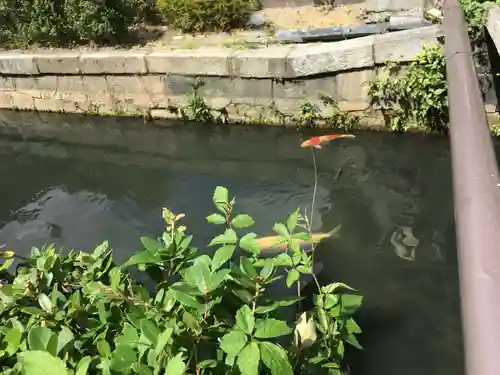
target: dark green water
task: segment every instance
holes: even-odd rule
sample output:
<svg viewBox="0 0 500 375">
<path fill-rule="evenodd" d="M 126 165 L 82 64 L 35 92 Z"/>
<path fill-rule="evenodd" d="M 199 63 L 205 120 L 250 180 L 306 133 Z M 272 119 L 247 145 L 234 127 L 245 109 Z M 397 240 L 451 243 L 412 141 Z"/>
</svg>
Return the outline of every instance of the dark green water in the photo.
<svg viewBox="0 0 500 375">
<path fill-rule="evenodd" d="M 139 236 L 156 235 L 162 232 L 161 206 L 187 214 L 186 224 L 202 248 L 215 233 L 215 228 L 205 223 L 205 216 L 212 212 L 211 195 L 216 185 L 225 185 L 237 199 L 237 210 L 252 215 L 257 223 L 254 231 L 263 235 L 270 234 L 273 225 L 299 206 L 309 210 L 314 176 L 310 151 L 299 148 L 300 142 L 313 134 L 268 127 L 236 127 L 192 125 L 154 127 L 135 120 L 70 117 L 0 112 L 0 221 L 0 244 L 5 243 L 23 253 L 31 247 L 54 242 L 66 248 L 90 249 L 107 238 L 115 250 L 115 257 L 119 262 L 139 248 Z M 364 333 L 360 339 L 366 350 L 350 353 L 352 375 L 463 375 L 457 272 L 454 236 L 449 146 L 446 138 L 359 132 L 357 139 L 333 142 L 316 153 L 319 175 L 314 231 L 328 231 L 341 223 L 341 239 L 322 242 L 317 256 L 325 265 L 321 281 L 343 281 L 359 289 L 366 298 L 358 319 Z M 419 243 L 402 244 L 402 231 L 410 230 Z"/>
</svg>

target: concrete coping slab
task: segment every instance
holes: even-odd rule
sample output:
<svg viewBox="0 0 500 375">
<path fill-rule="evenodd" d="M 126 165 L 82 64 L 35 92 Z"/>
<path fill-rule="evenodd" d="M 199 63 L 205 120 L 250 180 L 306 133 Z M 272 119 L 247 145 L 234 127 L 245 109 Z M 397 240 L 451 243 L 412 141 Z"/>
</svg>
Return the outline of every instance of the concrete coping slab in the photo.
<svg viewBox="0 0 500 375">
<path fill-rule="evenodd" d="M 289 79 L 370 67 L 389 61 L 411 61 L 424 45 L 437 44 L 442 32 L 440 25 L 431 26 L 364 37 L 337 42 L 288 45 L 276 45 L 253 49 L 236 51 L 228 48 L 205 48 L 185 50 L 159 50 L 154 52 L 135 50 L 84 52 L 70 50 L 61 52 L 38 53 L 16 52 L 0 52 L 0 76 L 18 75 L 22 76 L 51 75 L 134 75 L 157 74 L 176 74 L 188 76 L 219 76 L 228 77 Z"/>
</svg>

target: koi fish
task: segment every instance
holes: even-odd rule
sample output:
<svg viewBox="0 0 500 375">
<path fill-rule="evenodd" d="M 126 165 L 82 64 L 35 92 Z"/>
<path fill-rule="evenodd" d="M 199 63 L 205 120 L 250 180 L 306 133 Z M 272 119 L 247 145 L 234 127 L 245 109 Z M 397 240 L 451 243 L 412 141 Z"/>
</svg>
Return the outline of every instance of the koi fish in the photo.
<svg viewBox="0 0 500 375">
<path fill-rule="evenodd" d="M 328 135 L 325 135 L 311 138 L 301 143 L 300 147 L 303 148 L 310 147 L 321 148 L 321 144 L 337 139 L 344 138 L 355 138 L 355 136 L 351 134 L 332 134 Z"/>
<path fill-rule="evenodd" d="M 326 238 L 339 238 L 338 233 L 341 227 L 340 225 L 335 228 L 329 232 L 325 233 L 312 233 L 312 241 L 301 240 L 297 240 L 299 245 L 302 250 L 307 250 L 311 248 L 312 243 L 317 244 Z M 276 250 L 281 251 L 285 251 L 288 246 L 284 243 L 277 243 L 278 237 L 280 236 L 269 236 L 256 239 L 256 243 L 260 246 L 261 251 Z"/>
</svg>

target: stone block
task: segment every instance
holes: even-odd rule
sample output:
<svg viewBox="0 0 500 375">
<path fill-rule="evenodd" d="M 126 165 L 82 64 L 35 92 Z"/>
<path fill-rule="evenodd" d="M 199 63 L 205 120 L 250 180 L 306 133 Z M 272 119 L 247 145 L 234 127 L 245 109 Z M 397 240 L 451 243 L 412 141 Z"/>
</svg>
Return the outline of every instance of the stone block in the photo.
<svg viewBox="0 0 500 375">
<path fill-rule="evenodd" d="M 0 108 L 5 108 L 9 109 L 13 107 L 13 103 L 12 92 L 0 92 Z"/>
<path fill-rule="evenodd" d="M 143 74 L 147 72 L 145 59 L 146 53 L 134 51 L 102 51 L 104 52 L 85 53 L 81 54 L 79 58 L 81 73 L 84 74 Z"/>
<path fill-rule="evenodd" d="M 58 112 L 62 110 L 61 100 L 52 98 L 34 98 L 34 105 L 35 109 L 39 111 L 50 112 Z"/>
<path fill-rule="evenodd" d="M 359 68 L 366 68 L 374 65 L 373 50 L 374 36 L 368 36 L 359 38 L 337 42 L 328 43 L 324 43 L 316 45 L 297 45 L 289 54 L 287 58 L 287 66 L 288 72 L 287 77 L 298 77 L 322 74 L 354 69 Z"/>
<path fill-rule="evenodd" d="M 486 27 L 491 38 L 492 39 L 497 50 L 500 52 L 500 6 L 491 6 L 488 10 Z"/>
<path fill-rule="evenodd" d="M 230 76 L 230 71 L 229 60 L 231 52 L 224 49 L 208 49 L 185 50 L 163 51 L 153 52 L 147 55 L 145 59 L 147 64 L 148 72 L 151 73 L 176 74 L 190 76 Z"/>
<path fill-rule="evenodd" d="M 37 64 L 35 60 L 34 55 L 30 54 L 14 53 L 0 53 L 0 74 L 5 75 L 35 75 L 39 73 Z"/>
<path fill-rule="evenodd" d="M 3 91 L 8 91 L 15 90 L 15 83 L 12 77 L 0 77 L 0 90 Z"/>
<path fill-rule="evenodd" d="M 34 99 L 31 95 L 18 92 L 11 92 L 12 98 L 12 108 L 14 108 L 22 110 L 31 110 L 35 109 L 34 104 Z"/>
<path fill-rule="evenodd" d="M 35 88 L 36 86 L 36 81 L 35 77 L 15 77 L 17 78 L 13 78 L 13 80 L 15 87 L 17 91 L 31 90 Z"/>
<path fill-rule="evenodd" d="M 105 76 L 83 76 L 83 84 L 85 92 L 90 96 L 90 95 L 94 96 L 102 94 L 109 94 L 109 90 L 107 81 Z"/>
<path fill-rule="evenodd" d="M 81 73 L 79 57 L 80 57 L 80 53 L 76 52 L 55 52 L 57 53 L 43 54 L 35 55 L 35 61 L 38 67 L 39 74 L 79 74 Z"/>
<path fill-rule="evenodd" d="M 369 88 L 367 82 L 374 79 L 376 75 L 375 71 L 371 69 L 362 70 L 347 72 L 341 72 L 336 76 L 337 96 L 338 100 L 358 102 L 369 102 L 368 90 Z"/>
<path fill-rule="evenodd" d="M 157 106 L 165 101 L 165 85 L 166 75 L 146 75 L 139 78 L 142 80 L 142 81 L 146 91 L 149 96 L 153 106 Z"/>
<path fill-rule="evenodd" d="M 274 82 L 273 94 L 275 99 L 313 100 L 311 101 L 321 100 L 321 96 L 327 96 L 335 99 L 337 95 L 336 80 L 335 76 L 326 76 L 318 78 L 312 78 L 289 80 L 282 82 Z"/>
<path fill-rule="evenodd" d="M 249 78 L 247 79 L 242 78 L 238 79 L 234 79 L 233 82 L 234 87 L 233 94 L 230 96 L 233 98 L 250 98 L 257 103 L 268 103 L 273 100 L 273 81 L 270 79 L 255 79 Z"/>
<path fill-rule="evenodd" d="M 82 76 L 74 75 L 76 76 L 57 76 L 57 91 L 66 92 L 80 92 L 84 93 L 86 90 Z"/>
<path fill-rule="evenodd" d="M 231 66 L 231 75 L 238 77 L 267 78 L 278 77 L 276 78 L 286 77 L 287 72 L 286 59 L 289 54 L 292 50 L 292 46 L 270 46 L 266 48 L 260 48 L 256 50 L 239 51 L 234 53 L 230 58 Z"/>
<path fill-rule="evenodd" d="M 432 26 L 382 34 L 374 36 L 374 59 L 376 64 L 383 64 L 389 61 L 401 62 L 410 61 L 414 59 L 416 55 L 420 52 L 423 46 L 431 46 L 439 44 L 438 40 L 443 34 L 440 24 Z"/>
</svg>

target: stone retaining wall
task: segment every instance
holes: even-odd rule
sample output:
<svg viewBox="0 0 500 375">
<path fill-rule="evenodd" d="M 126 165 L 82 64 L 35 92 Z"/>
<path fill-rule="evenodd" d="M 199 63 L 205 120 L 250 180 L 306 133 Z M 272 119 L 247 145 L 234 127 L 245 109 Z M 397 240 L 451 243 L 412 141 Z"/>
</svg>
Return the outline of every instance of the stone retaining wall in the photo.
<svg viewBox="0 0 500 375">
<path fill-rule="evenodd" d="M 188 50 L 141 51 L 137 50 L 88 52 L 0 53 L 0 108 L 56 112 L 142 115 L 155 118 L 169 118 L 179 116 L 177 109 L 185 107 L 187 96 L 193 92 L 193 84 L 199 79 L 205 83 L 198 91 L 212 108 L 227 110 L 230 120 L 241 121 L 279 123 L 283 121 L 281 115 L 290 116 L 298 114 L 300 103 L 304 101 L 319 103 L 321 95 L 325 95 L 339 102 L 342 109 L 366 114 L 370 113 L 366 82 L 379 74 L 379 66 L 390 60 L 402 62 L 411 60 L 420 50 L 423 45 L 435 44 L 442 31 L 436 26 L 372 36 L 332 43 L 270 46 L 265 48 L 242 50 L 208 48 Z"/>
</svg>

